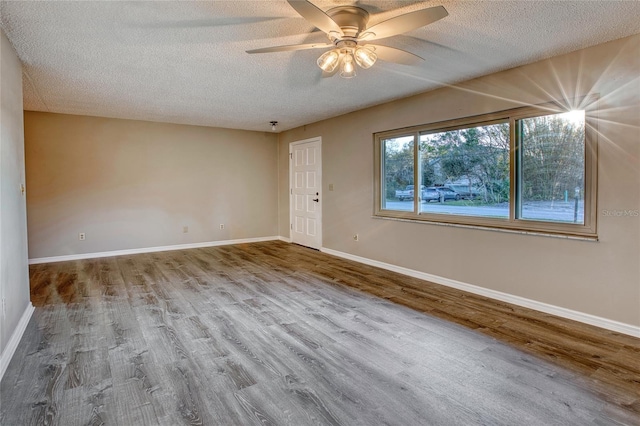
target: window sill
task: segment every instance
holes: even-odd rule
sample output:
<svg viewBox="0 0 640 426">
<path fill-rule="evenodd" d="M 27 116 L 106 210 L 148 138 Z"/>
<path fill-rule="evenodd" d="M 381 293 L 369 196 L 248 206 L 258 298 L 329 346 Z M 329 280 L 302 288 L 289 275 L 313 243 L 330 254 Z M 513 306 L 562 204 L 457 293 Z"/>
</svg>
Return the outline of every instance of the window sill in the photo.
<svg viewBox="0 0 640 426">
<path fill-rule="evenodd" d="M 590 236 L 565 234 L 548 232 L 536 230 L 527 230 L 496 227 L 477 225 L 461 224 L 457 223 L 410 219 L 386 216 L 372 215 L 373 219 L 396 221 L 440 226 L 472 229 L 497 232 L 546 237 L 584 241 L 594 242 L 598 242 L 598 236 L 596 235 Z"/>
</svg>

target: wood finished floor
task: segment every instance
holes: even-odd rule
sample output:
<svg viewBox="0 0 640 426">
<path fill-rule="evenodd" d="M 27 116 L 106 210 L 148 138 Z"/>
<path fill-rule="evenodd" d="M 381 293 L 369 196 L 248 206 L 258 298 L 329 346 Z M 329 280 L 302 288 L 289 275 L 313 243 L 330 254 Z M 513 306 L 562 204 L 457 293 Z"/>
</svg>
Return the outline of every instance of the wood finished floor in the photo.
<svg viewBox="0 0 640 426">
<path fill-rule="evenodd" d="M 640 343 L 638 339 L 487 299 L 281 242 L 259 243 L 48 264 L 31 266 L 32 300 L 37 309 L 2 380 L 0 391 L 0 425 L 23 425 L 306 425 L 476 425 L 640 425 Z"/>
</svg>

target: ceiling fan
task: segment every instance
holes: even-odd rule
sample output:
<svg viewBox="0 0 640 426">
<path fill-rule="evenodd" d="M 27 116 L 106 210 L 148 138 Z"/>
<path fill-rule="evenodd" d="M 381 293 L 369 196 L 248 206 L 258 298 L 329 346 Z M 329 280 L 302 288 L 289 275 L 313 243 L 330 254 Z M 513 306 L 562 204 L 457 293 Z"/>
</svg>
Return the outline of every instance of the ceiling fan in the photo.
<svg viewBox="0 0 640 426">
<path fill-rule="evenodd" d="M 360 7 L 352 6 L 341 6 L 330 9 L 326 13 L 308 1 L 304 0 L 286 0 L 303 18 L 328 35 L 329 42 L 278 46 L 249 50 L 249 54 L 289 51 L 334 47 L 317 58 L 317 64 L 323 71 L 323 77 L 334 76 L 340 69 L 340 76 L 344 78 L 356 77 L 356 64 L 365 69 L 369 68 L 379 59 L 400 64 L 411 65 L 424 61 L 421 57 L 404 50 L 370 43 L 372 41 L 393 36 L 425 26 L 446 17 L 448 13 L 443 6 L 432 7 L 400 15 L 367 28 L 369 13 Z"/>
</svg>

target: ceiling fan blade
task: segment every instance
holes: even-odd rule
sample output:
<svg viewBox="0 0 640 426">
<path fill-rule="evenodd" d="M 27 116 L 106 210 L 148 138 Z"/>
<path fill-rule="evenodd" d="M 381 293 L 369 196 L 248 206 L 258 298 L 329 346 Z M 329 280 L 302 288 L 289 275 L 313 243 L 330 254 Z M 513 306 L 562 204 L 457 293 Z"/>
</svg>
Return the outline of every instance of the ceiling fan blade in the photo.
<svg viewBox="0 0 640 426">
<path fill-rule="evenodd" d="M 286 45 L 280 46 L 276 46 L 264 48 L 249 50 L 245 52 L 251 54 L 260 53 L 268 53 L 275 52 L 292 51 L 310 49 L 332 47 L 334 44 L 322 43 L 311 43 L 309 44 Z"/>
<path fill-rule="evenodd" d="M 366 47 L 373 50 L 379 59 L 390 62 L 406 65 L 415 65 L 425 61 L 425 59 L 407 51 L 395 48 L 380 45 L 366 44 Z"/>
<path fill-rule="evenodd" d="M 203 19 L 181 20 L 173 20 L 154 22 L 150 23 L 136 24 L 136 26 L 144 28 L 156 28 L 160 29 L 171 28 L 193 28 L 214 27 L 238 25 L 259 23 L 271 21 L 279 19 L 283 19 L 283 17 L 236 17 L 234 18 L 215 18 Z"/>
<path fill-rule="evenodd" d="M 339 25 L 323 11 L 308 1 L 304 0 L 287 0 L 288 2 L 299 14 L 313 25 L 326 33 L 335 32 L 342 36 L 344 35 Z"/>
<path fill-rule="evenodd" d="M 387 20 L 366 29 L 360 37 L 361 39 L 370 40 L 380 39 L 396 35 L 410 31 L 435 22 L 449 15 L 444 6 L 437 6 L 404 14 Z"/>
</svg>

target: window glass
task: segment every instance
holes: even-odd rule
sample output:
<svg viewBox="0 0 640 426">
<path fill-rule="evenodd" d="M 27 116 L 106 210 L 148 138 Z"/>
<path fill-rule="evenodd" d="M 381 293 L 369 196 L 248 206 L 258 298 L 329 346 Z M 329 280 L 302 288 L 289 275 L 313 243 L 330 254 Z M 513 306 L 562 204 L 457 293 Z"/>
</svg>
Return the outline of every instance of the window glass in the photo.
<svg viewBox="0 0 640 426">
<path fill-rule="evenodd" d="M 572 111 L 567 113 L 540 116 L 517 120 L 516 124 L 518 141 L 521 147 L 519 151 L 520 179 L 517 215 L 520 219 L 575 223 L 584 224 L 585 166 L 585 111 Z"/>
<path fill-rule="evenodd" d="M 430 213 L 509 218 L 510 181 L 510 164 L 509 124 L 505 121 L 497 123 L 432 133 L 424 133 L 420 135 L 420 161 L 422 182 L 426 186 L 420 210 L 423 213 Z"/>
<path fill-rule="evenodd" d="M 413 201 L 414 195 L 414 136 L 402 136 L 382 140 L 381 146 L 382 152 L 382 176 L 384 176 L 384 181 L 382 187 L 383 196 L 382 199 L 382 209 L 405 211 L 414 211 L 414 205 Z"/>
</svg>

